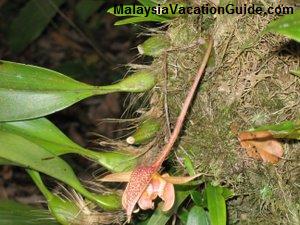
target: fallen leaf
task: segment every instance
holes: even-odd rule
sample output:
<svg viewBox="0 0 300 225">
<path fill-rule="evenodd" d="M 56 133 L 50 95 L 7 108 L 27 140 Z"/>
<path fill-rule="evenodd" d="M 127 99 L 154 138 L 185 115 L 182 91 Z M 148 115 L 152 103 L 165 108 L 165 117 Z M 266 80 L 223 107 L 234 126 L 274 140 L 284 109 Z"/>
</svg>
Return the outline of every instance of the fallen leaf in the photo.
<svg viewBox="0 0 300 225">
<path fill-rule="evenodd" d="M 262 159 L 264 163 L 265 162 L 273 163 L 277 163 L 279 160 L 283 155 L 283 149 L 281 145 L 273 136 L 270 132 L 266 131 L 257 131 L 251 132 L 247 131 L 245 132 L 241 132 L 238 137 L 239 140 L 242 147 L 246 149 L 247 155 L 252 158 L 258 159 Z"/>
</svg>

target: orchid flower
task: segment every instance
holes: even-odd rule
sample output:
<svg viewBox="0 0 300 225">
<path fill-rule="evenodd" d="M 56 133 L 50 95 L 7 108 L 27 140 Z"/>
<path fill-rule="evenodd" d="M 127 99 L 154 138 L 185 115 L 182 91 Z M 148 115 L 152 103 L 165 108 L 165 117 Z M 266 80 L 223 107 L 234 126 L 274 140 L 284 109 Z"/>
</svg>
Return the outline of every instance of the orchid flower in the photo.
<svg viewBox="0 0 300 225">
<path fill-rule="evenodd" d="M 123 207 L 126 211 L 128 222 L 131 220 L 131 216 L 137 203 L 141 209 L 149 209 L 154 207 L 153 200 L 159 196 L 164 202 L 162 209 L 166 211 L 172 208 L 175 200 L 174 184 L 182 184 L 190 181 L 200 175 L 200 174 L 190 177 L 172 177 L 167 174 L 159 175 L 158 172 L 161 168 L 162 164 L 169 154 L 174 144 L 175 143 L 183 125 L 185 118 L 191 102 L 196 91 L 199 83 L 203 77 L 204 73 L 213 45 L 213 40 L 209 39 L 208 46 L 201 65 L 182 107 L 180 114 L 177 119 L 174 129 L 167 144 L 163 148 L 160 155 L 152 165 L 148 166 L 138 166 L 131 172 L 117 173 L 109 175 L 101 179 L 102 181 L 111 182 L 128 182 L 128 183 L 122 197 L 122 203 Z"/>
<path fill-rule="evenodd" d="M 129 182 L 124 192 L 122 199 L 122 204 L 127 213 L 128 222 L 130 221 L 132 213 L 134 210 L 137 203 L 141 210 L 154 209 L 154 201 L 157 197 L 161 198 L 163 202 L 162 211 L 169 211 L 174 204 L 175 200 L 175 195 L 174 184 L 184 184 L 194 179 L 201 175 L 199 174 L 192 176 L 183 177 L 177 176 L 171 176 L 167 173 L 161 175 L 153 170 L 153 167 L 140 167 L 134 171 L 121 173 L 116 173 L 108 175 L 100 179 L 101 181 L 106 182 Z"/>
</svg>

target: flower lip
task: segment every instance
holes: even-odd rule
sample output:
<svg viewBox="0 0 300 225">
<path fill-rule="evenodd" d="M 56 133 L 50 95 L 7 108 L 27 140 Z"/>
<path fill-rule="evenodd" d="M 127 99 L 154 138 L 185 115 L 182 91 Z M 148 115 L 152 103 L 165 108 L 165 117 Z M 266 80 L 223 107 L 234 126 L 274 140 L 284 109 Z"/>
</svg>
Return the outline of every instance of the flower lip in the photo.
<svg viewBox="0 0 300 225">
<path fill-rule="evenodd" d="M 140 208 L 144 210 L 147 209 L 153 209 L 154 205 L 154 201 L 158 196 L 164 201 L 162 209 L 163 211 L 167 211 L 171 209 L 174 204 L 175 200 L 175 194 L 174 185 L 164 180 L 164 177 L 168 177 L 170 175 L 166 174 L 165 174 L 161 176 L 158 173 L 154 174 L 147 188 L 143 193 L 140 198 L 138 204 Z"/>
</svg>

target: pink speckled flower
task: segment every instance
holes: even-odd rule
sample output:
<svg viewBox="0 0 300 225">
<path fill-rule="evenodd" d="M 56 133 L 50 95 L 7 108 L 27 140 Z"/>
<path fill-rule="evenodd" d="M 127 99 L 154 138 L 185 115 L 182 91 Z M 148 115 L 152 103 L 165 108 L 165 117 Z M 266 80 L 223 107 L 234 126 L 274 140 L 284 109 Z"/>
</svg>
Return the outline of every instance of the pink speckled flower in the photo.
<svg viewBox="0 0 300 225">
<path fill-rule="evenodd" d="M 175 195 L 174 184 L 183 184 L 188 182 L 196 178 L 199 174 L 194 176 L 186 177 L 172 177 L 167 174 L 159 175 L 156 167 L 148 166 L 150 167 L 139 167 L 132 172 L 118 173 L 108 175 L 101 179 L 101 181 L 110 182 L 128 182 L 128 183 L 122 197 L 122 203 L 123 207 L 126 211 L 128 220 L 130 222 L 133 211 L 137 203 L 142 210 L 153 209 L 154 207 L 154 200 L 158 197 L 162 198 L 163 203 L 162 210 L 167 211 L 171 209 L 174 204 L 175 200 Z"/>
</svg>

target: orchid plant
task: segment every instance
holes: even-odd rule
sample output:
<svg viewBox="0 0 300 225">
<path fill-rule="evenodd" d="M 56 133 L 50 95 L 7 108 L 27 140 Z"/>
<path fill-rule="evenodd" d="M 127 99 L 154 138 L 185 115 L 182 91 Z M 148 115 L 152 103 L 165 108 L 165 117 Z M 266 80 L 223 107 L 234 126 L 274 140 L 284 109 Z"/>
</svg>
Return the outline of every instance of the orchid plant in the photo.
<svg viewBox="0 0 300 225">
<path fill-rule="evenodd" d="M 159 172 L 162 164 L 169 154 L 180 132 L 188 110 L 193 98 L 199 83 L 203 77 L 206 66 L 212 49 L 213 43 L 212 38 L 209 42 L 203 61 L 183 105 L 181 112 L 177 119 L 175 127 L 170 137 L 170 139 L 163 149 L 160 155 L 152 165 L 148 166 L 138 166 L 133 171 L 129 172 L 117 173 L 108 175 L 101 179 L 103 182 L 128 182 L 122 197 L 122 203 L 123 207 L 126 211 L 128 223 L 131 219 L 132 215 L 137 203 L 141 209 L 153 209 L 154 205 L 153 200 L 160 196 L 164 203 L 162 209 L 163 211 L 167 211 L 171 209 L 175 201 L 175 197 L 174 184 L 184 184 L 201 175 L 199 174 L 194 176 L 184 177 L 170 177 L 167 173 L 160 175 Z"/>
</svg>

